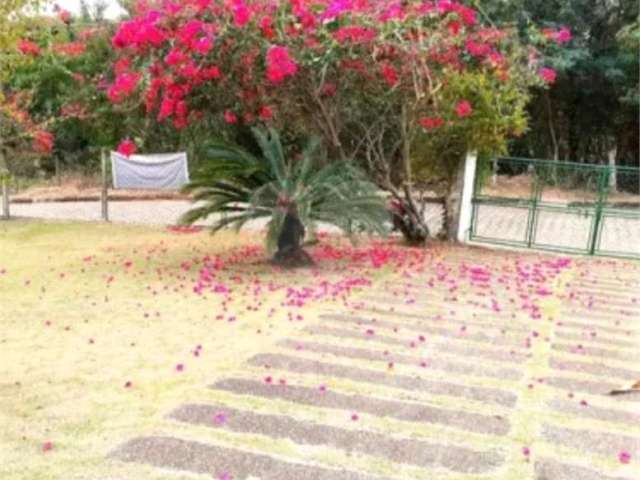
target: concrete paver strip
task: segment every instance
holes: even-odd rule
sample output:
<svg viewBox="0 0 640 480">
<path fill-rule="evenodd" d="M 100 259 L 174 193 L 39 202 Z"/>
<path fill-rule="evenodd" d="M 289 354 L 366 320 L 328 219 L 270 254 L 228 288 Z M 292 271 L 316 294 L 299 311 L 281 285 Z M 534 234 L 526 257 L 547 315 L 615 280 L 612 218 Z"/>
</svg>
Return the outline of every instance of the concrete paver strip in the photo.
<svg viewBox="0 0 640 480">
<path fill-rule="evenodd" d="M 382 477 L 372 476 L 346 470 L 338 470 L 283 461 L 271 456 L 179 439 L 171 437 L 145 437 L 130 440 L 112 453 L 111 457 L 124 461 L 148 464 L 159 467 L 210 475 L 215 479 L 245 479 L 250 476 L 264 480 L 304 479 L 323 480 L 386 480 Z"/>
<path fill-rule="evenodd" d="M 284 400 L 301 404 L 346 411 L 392 418 L 412 422 L 437 424 L 468 431 L 493 435 L 505 435 L 509 429 L 509 423 L 507 419 L 496 416 L 492 416 L 439 408 L 414 403 L 386 400 L 359 395 L 339 393 L 329 390 L 322 392 L 315 388 L 286 385 L 271 385 L 264 382 L 237 378 L 218 381 L 211 387 L 239 394 L 257 396 Z"/>
<path fill-rule="evenodd" d="M 262 434 L 274 438 L 288 438 L 299 444 L 322 445 L 329 445 L 335 448 L 388 458 L 396 462 L 427 466 L 438 464 L 454 472 L 473 473 L 483 473 L 491 471 L 503 463 L 504 457 L 496 451 L 477 451 L 451 445 L 436 444 L 408 438 L 403 439 L 393 438 L 383 434 L 358 430 L 351 430 L 299 421 L 287 416 L 258 414 L 221 405 L 191 405 L 182 405 L 169 416 L 175 420 L 235 431 Z"/>
<path fill-rule="evenodd" d="M 535 480 L 636 480 L 629 477 L 603 475 L 602 472 L 580 466 L 567 464 L 556 461 L 552 459 L 542 459 L 535 462 Z"/>
<path fill-rule="evenodd" d="M 364 331 L 362 332 L 341 328 L 337 328 L 321 326 L 309 327 L 304 331 L 312 334 L 331 335 L 341 338 L 351 338 L 389 345 L 404 347 L 411 347 L 412 343 L 417 346 L 419 342 L 417 338 L 401 338 L 378 334 L 374 335 L 367 335 Z M 479 357 L 497 361 L 516 363 L 522 363 L 526 359 L 525 355 L 513 351 L 493 349 L 483 349 L 479 348 L 455 345 L 455 341 L 444 345 L 442 344 L 430 345 L 435 349 L 442 349 L 459 352 L 465 356 Z"/>
<path fill-rule="evenodd" d="M 278 345 L 295 350 L 301 350 L 319 353 L 331 354 L 340 357 L 377 361 L 387 363 L 391 362 L 450 373 L 454 375 L 458 374 L 471 375 L 478 377 L 487 377 L 506 380 L 517 381 L 524 375 L 514 368 L 498 367 L 470 362 L 450 360 L 438 355 L 409 355 L 401 353 L 343 346 L 332 343 L 319 343 L 307 340 L 299 341 L 288 339 L 281 341 Z"/>
<path fill-rule="evenodd" d="M 431 394 L 450 396 L 476 400 L 485 403 L 513 407 L 516 401 L 516 394 L 492 388 L 465 386 L 449 382 L 437 381 L 397 374 L 390 375 L 389 373 L 331 363 L 304 359 L 299 357 L 276 354 L 261 354 L 249 359 L 248 364 L 256 366 L 261 366 L 288 371 L 329 377 L 344 378 L 351 380 L 389 386 L 406 390 L 427 392 Z"/>
<path fill-rule="evenodd" d="M 640 435 L 633 437 L 624 435 L 598 432 L 591 430 L 578 430 L 560 427 L 548 424 L 545 424 L 543 428 L 543 436 L 548 440 L 556 444 L 570 447 L 585 453 L 596 453 L 608 457 L 615 458 L 619 452 L 625 451 L 635 458 L 640 457 Z"/>
</svg>

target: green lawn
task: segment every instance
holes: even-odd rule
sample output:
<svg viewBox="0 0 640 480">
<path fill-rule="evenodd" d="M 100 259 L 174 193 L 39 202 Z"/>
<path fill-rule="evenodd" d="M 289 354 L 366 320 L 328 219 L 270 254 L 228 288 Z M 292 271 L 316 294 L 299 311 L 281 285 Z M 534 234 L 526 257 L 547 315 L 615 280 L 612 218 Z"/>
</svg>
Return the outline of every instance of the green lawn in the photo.
<svg viewBox="0 0 640 480">
<path fill-rule="evenodd" d="M 230 260 L 223 274 L 225 284 L 232 287 L 224 312 L 225 294 L 195 294 L 192 289 L 199 272 L 193 261 L 229 252 L 246 242 L 248 238 L 225 232 L 212 238 L 208 233 L 176 234 L 165 229 L 91 224 L 42 223 L 13 221 L 0 224 L 0 444 L 0 477 L 4 480 L 30 479 L 113 478 L 161 478 L 145 468 L 108 461 L 105 457 L 116 445 L 143 432 L 150 432 L 171 408 L 224 373 L 230 367 L 257 352 L 273 333 L 272 325 L 277 322 L 277 335 L 285 335 L 296 326 L 279 311 L 282 294 L 253 294 L 255 281 L 266 276 L 277 283 L 279 275 L 291 282 L 290 274 L 275 274 L 260 261 L 262 252 L 249 257 L 245 252 Z M 47 441 L 53 444 L 51 451 L 42 451 Z M 199 344 L 201 348 L 196 358 L 194 352 Z"/>
</svg>

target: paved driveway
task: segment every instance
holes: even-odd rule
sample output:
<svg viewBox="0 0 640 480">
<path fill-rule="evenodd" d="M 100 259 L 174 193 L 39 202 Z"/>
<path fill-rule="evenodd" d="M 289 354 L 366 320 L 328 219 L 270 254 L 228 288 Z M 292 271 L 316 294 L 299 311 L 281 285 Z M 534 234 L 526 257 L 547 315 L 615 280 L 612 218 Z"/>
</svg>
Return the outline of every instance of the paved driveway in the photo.
<svg viewBox="0 0 640 480">
<path fill-rule="evenodd" d="M 179 217 L 195 205 L 187 201 L 165 200 L 152 200 L 150 201 L 115 201 L 109 203 L 109 217 L 112 222 L 119 223 L 156 225 L 172 225 L 178 223 Z M 18 217 L 62 220 L 101 221 L 101 208 L 99 202 L 43 202 L 39 203 L 11 204 L 11 214 Z M 433 232 L 440 231 L 442 224 L 442 209 L 440 205 L 428 204 L 426 213 L 427 221 Z M 264 219 L 249 223 L 249 228 L 260 228 L 264 226 Z"/>
</svg>

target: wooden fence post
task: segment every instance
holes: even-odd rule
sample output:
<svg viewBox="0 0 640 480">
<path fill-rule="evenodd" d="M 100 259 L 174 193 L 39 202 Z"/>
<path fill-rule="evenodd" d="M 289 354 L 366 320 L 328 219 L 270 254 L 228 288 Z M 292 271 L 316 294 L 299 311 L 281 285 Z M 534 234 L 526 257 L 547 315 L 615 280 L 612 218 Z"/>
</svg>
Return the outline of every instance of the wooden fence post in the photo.
<svg viewBox="0 0 640 480">
<path fill-rule="evenodd" d="M 101 216 L 103 221 L 107 222 L 109 221 L 108 202 L 108 190 L 107 167 L 107 156 L 106 151 L 103 147 L 101 150 L 101 171 L 102 175 L 101 198 Z"/>
</svg>

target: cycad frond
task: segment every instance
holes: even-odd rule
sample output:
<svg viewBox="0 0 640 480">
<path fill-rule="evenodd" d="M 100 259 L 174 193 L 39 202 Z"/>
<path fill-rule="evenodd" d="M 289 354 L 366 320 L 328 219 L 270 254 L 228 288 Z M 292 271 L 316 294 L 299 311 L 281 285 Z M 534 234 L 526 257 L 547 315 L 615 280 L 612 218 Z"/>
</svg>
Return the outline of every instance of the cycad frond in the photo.
<svg viewBox="0 0 640 480">
<path fill-rule="evenodd" d="M 320 222 L 336 225 L 351 237 L 357 230 L 385 234 L 388 217 L 384 202 L 375 185 L 369 181 L 363 172 L 347 162 L 328 162 L 323 166 L 318 163 L 319 140 L 311 139 L 298 160 L 287 162 L 278 133 L 272 129 L 265 130 L 253 129 L 256 140 L 262 151 L 262 157 L 258 158 L 238 147 L 219 143 L 210 143 L 204 150 L 209 161 L 194 176 L 193 181 L 183 189 L 192 194 L 194 200 L 205 204 L 188 211 L 180 221 L 189 224 L 203 220 L 214 214 L 232 214 L 215 220 L 212 227 L 214 232 L 226 227 L 242 228 L 247 222 L 260 217 L 270 217 L 267 227 L 267 247 L 269 251 L 275 250 L 285 215 L 285 210 L 279 203 L 282 198 L 295 205 L 299 216 L 311 236 L 315 236 L 316 224 Z"/>
</svg>

